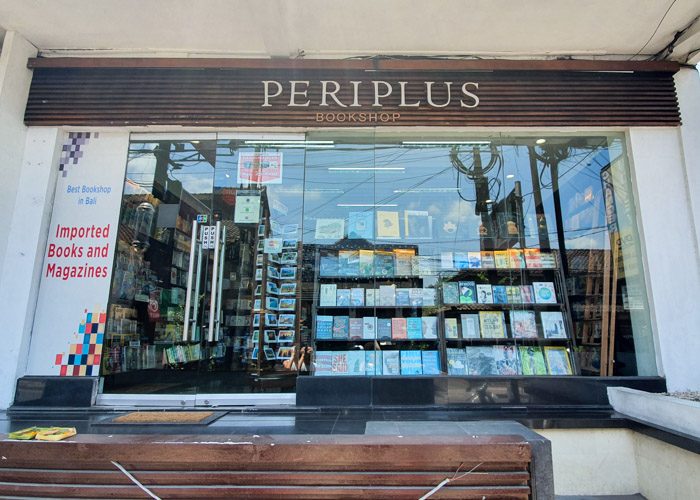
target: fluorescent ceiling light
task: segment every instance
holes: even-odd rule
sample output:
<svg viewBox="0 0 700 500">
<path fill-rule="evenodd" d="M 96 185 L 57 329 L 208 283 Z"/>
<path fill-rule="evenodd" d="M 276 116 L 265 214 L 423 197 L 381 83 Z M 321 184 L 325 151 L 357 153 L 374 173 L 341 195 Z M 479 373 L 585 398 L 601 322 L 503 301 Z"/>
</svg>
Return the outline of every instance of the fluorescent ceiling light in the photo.
<svg viewBox="0 0 700 500">
<path fill-rule="evenodd" d="M 490 145 L 492 141 L 402 141 L 402 145 Z"/>
<path fill-rule="evenodd" d="M 279 189 L 277 192 L 289 194 L 315 193 L 341 193 L 345 192 L 341 189 L 335 188 L 309 188 L 305 189 L 301 188 L 289 188 L 285 189 Z"/>
<path fill-rule="evenodd" d="M 444 187 L 440 188 L 425 188 L 403 189 L 397 189 L 392 192 L 396 193 L 410 193 L 433 192 L 447 192 L 458 191 L 459 189 L 455 187 Z"/>
<path fill-rule="evenodd" d="M 257 144 L 280 145 L 333 145 L 335 141 L 325 140 L 245 140 L 244 143 L 247 144 Z"/>
<path fill-rule="evenodd" d="M 350 203 L 346 204 L 337 204 L 337 207 L 394 207 L 399 206 L 396 204 L 371 204 L 373 203 L 365 204 L 355 204 Z"/>
<path fill-rule="evenodd" d="M 405 167 L 329 167 L 327 171 L 405 171 Z"/>
<path fill-rule="evenodd" d="M 542 138 L 535 140 L 536 144 L 540 145 L 545 143 L 546 141 L 546 139 Z"/>
<path fill-rule="evenodd" d="M 508 174 L 507 176 L 506 174 L 506 179 L 511 179 L 515 177 L 515 175 L 513 174 Z"/>
</svg>

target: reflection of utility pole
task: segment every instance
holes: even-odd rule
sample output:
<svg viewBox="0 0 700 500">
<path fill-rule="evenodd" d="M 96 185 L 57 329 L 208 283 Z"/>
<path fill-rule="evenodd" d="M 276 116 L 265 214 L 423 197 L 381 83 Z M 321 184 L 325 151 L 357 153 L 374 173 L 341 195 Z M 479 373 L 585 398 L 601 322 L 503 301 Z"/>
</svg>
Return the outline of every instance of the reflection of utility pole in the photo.
<svg viewBox="0 0 700 500">
<path fill-rule="evenodd" d="M 488 212 L 488 205 L 487 201 L 490 197 L 487 177 L 484 175 L 479 147 L 475 146 L 472 150 L 474 161 L 473 172 L 472 174 L 475 185 L 475 213 L 481 215 L 480 240 L 481 243 L 480 248 L 483 250 L 494 250 L 494 241 L 493 222 Z"/>
<path fill-rule="evenodd" d="M 528 146 L 531 176 L 533 189 L 533 195 L 535 207 L 536 220 L 540 247 L 541 250 L 548 251 L 551 249 L 545 212 L 542 200 L 540 179 L 537 167 L 537 160 L 535 150 L 533 146 Z"/>
<path fill-rule="evenodd" d="M 526 243 L 524 225 L 524 216 L 522 206 L 522 190 L 521 181 L 515 181 L 513 193 L 515 198 L 514 202 L 514 206 L 517 231 L 518 231 L 518 238 L 519 248 L 523 249 L 526 247 Z"/>
</svg>

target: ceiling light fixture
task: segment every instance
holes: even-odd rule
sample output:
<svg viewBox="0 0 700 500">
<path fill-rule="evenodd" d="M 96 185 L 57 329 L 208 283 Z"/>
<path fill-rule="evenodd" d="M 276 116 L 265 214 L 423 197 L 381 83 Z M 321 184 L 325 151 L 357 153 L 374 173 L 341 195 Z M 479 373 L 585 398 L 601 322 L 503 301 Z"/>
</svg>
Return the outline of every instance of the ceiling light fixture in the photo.
<svg viewBox="0 0 700 500">
<path fill-rule="evenodd" d="M 402 145 L 490 145 L 492 141 L 402 141 Z"/>
<path fill-rule="evenodd" d="M 516 176 L 513 174 L 508 174 L 507 176 L 506 174 L 506 179 L 512 179 Z"/>
<path fill-rule="evenodd" d="M 405 171 L 405 167 L 329 167 L 327 171 L 351 171 L 355 172 L 372 171 Z"/>
<path fill-rule="evenodd" d="M 545 143 L 547 139 L 541 138 L 535 141 L 536 144 L 541 145 Z"/>
<path fill-rule="evenodd" d="M 371 204 L 373 203 L 366 204 L 356 203 L 358 204 L 349 203 L 345 204 L 341 203 L 342 204 L 337 204 L 337 207 L 396 207 L 399 205 L 395 204 Z"/>
</svg>

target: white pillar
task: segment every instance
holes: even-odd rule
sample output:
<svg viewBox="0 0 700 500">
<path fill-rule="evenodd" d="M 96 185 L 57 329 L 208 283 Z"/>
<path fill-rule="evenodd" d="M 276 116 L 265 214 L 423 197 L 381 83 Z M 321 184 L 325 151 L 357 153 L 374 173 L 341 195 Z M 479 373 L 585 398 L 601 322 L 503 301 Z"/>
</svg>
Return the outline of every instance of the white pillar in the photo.
<svg viewBox="0 0 700 500">
<path fill-rule="evenodd" d="M 5 264 L 0 275 L 0 317 L 2 321 L 3 340 L 0 352 L 0 408 L 6 408 L 12 403 L 16 379 L 24 375 L 27 363 L 31 333 L 53 202 L 58 163 L 62 134 L 58 128 L 32 127 L 27 130 L 24 158 L 16 176 L 16 200 L 7 217 L 9 226 Z"/>
<path fill-rule="evenodd" d="M 1 277 L 8 237 L 11 215 L 15 200 L 26 136 L 26 129 L 23 119 L 32 76 L 32 72 L 27 67 L 27 59 L 36 55 L 37 49 L 16 32 L 8 31 L 5 35 L 0 59 L 0 170 L 2 177 L 0 184 L 0 274 Z"/>
<path fill-rule="evenodd" d="M 655 324 L 657 356 L 662 373 L 666 378 L 669 390 L 700 390 L 700 372 L 697 368 L 697 355 L 700 351 L 700 337 L 697 333 L 700 323 L 700 308 L 697 303 L 697 292 L 700 288 L 700 259 L 688 181 L 686 174 L 689 164 L 685 164 L 680 129 L 676 127 L 655 127 L 651 128 L 634 128 L 629 130 L 629 153 L 637 197 L 643 253 L 645 257 L 652 320 Z"/>
</svg>

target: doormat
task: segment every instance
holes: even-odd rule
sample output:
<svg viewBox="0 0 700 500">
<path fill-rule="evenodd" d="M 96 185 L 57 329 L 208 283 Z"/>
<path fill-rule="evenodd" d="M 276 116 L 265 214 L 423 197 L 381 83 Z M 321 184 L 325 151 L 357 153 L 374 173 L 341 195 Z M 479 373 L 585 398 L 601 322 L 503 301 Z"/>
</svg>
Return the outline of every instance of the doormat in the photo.
<svg viewBox="0 0 700 500">
<path fill-rule="evenodd" d="M 201 425 L 207 425 L 223 415 L 226 412 L 198 411 L 136 411 L 100 422 L 106 424 L 178 424 Z"/>
</svg>

